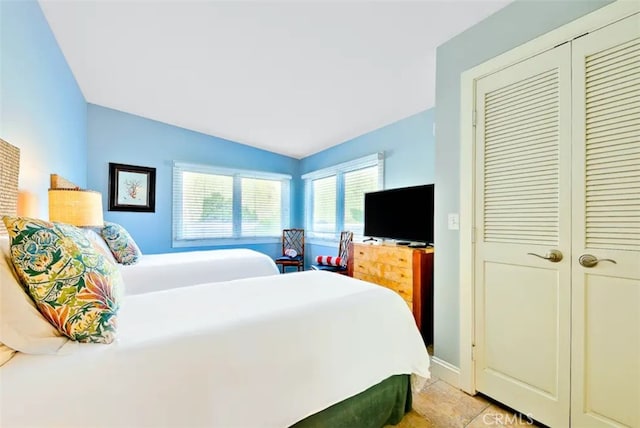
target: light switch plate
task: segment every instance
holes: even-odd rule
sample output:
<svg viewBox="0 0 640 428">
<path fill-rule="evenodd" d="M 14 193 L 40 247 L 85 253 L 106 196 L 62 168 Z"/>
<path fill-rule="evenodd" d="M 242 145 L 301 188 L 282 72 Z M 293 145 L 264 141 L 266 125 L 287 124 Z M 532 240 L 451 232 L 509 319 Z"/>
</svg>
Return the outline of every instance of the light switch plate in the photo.
<svg viewBox="0 0 640 428">
<path fill-rule="evenodd" d="M 459 230 L 459 214 L 457 213 L 449 213 L 448 216 L 448 229 L 451 230 Z"/>
</svg>

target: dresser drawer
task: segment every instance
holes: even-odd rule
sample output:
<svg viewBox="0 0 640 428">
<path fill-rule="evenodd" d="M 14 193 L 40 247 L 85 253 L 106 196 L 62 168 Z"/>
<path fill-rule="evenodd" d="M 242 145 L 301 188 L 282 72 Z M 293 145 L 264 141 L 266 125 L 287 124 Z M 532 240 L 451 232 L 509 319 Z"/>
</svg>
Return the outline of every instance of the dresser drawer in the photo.
<svg viewBox="0 0 640 428">
<path fill-rule="evenodd" d="M 356 245 L 354 248 L 354 261 L 361 261 L 376 264 L 378 263 L 391 265 L 409 269 L 412 269 L 412 251 L 404 247 L 383 246 L 375 245 Z"/>
<path fill-rule="evenodd" d="M 394 265 L 375 263 L 367 263 L 363 261 L 356 260 L 354 263 L 354 274 L 359 273 L 365 274 L 370 276 L 388 280 L 399 283 L 406 284 L 407 287 L 412 287 L 413 279 L 413 272 L 411 268 L 394 266 Z"/>
</svg>

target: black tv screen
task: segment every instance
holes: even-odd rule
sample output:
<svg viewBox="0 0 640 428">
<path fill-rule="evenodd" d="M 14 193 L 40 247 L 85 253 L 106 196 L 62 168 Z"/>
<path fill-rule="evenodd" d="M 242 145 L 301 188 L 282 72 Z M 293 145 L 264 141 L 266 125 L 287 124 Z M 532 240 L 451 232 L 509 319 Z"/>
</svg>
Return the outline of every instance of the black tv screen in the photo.
<svg viewBox="0 0 640 428">
<path fill-rule="evenodd" d="M 434 236 L 434 184 L 423 185 L 366 193 L 364 202 L 364 235 L 367 237 L 384 238 L 429 244 L 433 244 Z"/>
</svg>

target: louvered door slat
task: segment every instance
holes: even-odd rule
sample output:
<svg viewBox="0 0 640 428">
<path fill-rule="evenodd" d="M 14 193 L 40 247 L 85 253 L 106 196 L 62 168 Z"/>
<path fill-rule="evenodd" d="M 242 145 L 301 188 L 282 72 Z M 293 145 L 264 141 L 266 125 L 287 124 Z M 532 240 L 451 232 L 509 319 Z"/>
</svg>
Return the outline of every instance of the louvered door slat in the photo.
<svg viewBox="0 0 640 428">
<path fill-rule="evenodd" d="M 487 94 L 485 99 L 490 102 L 485 113 L 485 117 L 492 117 L 496 114 L 503 114 L 503 108 L 512 108 L 516 110 L 521 106 L 536 104 L 538 101 L 531 102 L 541 98 L 545 98 L 549 93 L 553 93 L 553 88 L 545 84 L 540 84 L 541 81 L 545 81 L 548 83 L 547 75 L 540 75 L 540 77 L 535 79 L 524 81 L 522 85 L 517 85 L 506 91 L 499 90 L 491 94 Z M 526 97 L 513 97 L 513 94 L 526 95 Z"/>
<path fill-rule="evenodd" d="M 586 212 L 588 216 L 595 215 L 599 217 L 606 215 L 611 217 L 616 216 L 631 216 L 635 215 L 638 211 L 638 207 L 636 206 L 623 205 L 616 208 L 616 210 L 612 211 L 609 206 L 591 206 Z"/>
<path fill-rule="evenodd" d="M 593 219 L 592 225 L 598 225 L 598 223 L 605 223 L 609 222 L 614 223 L 622 223 L 627 224 L 632 226 L 629 227 L 634 227 L 634 225 L 640 225 L 640 221 L 635 218 L 631 216 L 624 216 L 619 214 L 618 212 L 618 216 L 613 217 L 611 216 L 603 215 L 600 217 L 594 214 Z"/>
<path fill-rule="evenodd" d="M 623 102 L 616 104 L 602 104 L 593 108 L 589 109 L 589 115 L 587 116 L 587 120 L 604 113 L 616 112 L 621 111 L 628 111 L 632 109 L 640 108 L 640 100 L 633 98 L 628 98 Z"/>
<path fill-rule="evenodd" d="M 521 189 L 538 186 L 544 186 L 540 188 L 554 189 L 558 187 L 547 181 L 553 180 L 553 176 L 550 177 L 541 177 L 537 179 L 533 180 L 526 178 L 514 178 L 506 182 L 503 180 L 498 180 L 490 181 L 486 184 L 487 190 L 488 192 L 490 187 L 496 190 L 513 189 Z"/>
<path fill-rule="evenodd" d="M 545 135 L 539 140 L 534 140 L 537 144 L 532 147 L 531 145 L 532 141 L 520 140 L 522 141 L 514 141 L 513 145 L 500 148 L 495 147 L 491 150 L 487 150 L 487 153 L 491 153 L 492 160 L 496 160 L 506 158 L 513 158 L 513 152 L 518 152 L 525 149 L 532 153 L 545 152 L 550 148 L 552 148 L 558 137 L 554 135 L 547 136 Z"/>
<path fill-rule="evenodd" d="M 615 93 L 636 85 L 640 79 L 640 73 L 636 72 L 623 78 L 612 78 L 610 82 L 603 81 L 596 84 L 592 84 L 587 87 L 587 94 L 596 97 L 601 95 L 608 96 L 609 93 Z"/>
<path fill-rule="evenodd" d="M 485 133 L 487 137 L 498 139 L 498 142 L 507 140 L 522 133 L 526 133 L 533 134 L 546 125 L 553 126 L 556 120 L 557 112 L 546 112 L 535 118 L 531 118 L 516 124 L 511 124 L 507 123 L 503 128 L 491 127 L 493 128 Z"/>
<path fill-rule="evenodd" d="M 518 165 L 512 166 L 503 170 L 487 174 L 488 181 L 505 180 L 509 179 L 514 180 L 520 178 L 534 179 L 546 174 L 553 173 L 553 167 L 548 165 L 539 165 L 530 169 L 523 173 Z"/>
<path fill-rule="evenodd" d="M 587 248 L 640 250 L 640 230 L 637 225 L 640 220 L 640 119 L 640 39 L 636 38 L 628 42 L 585 57 L 585 86 L 586 108 L 585 168 L 586 194 L 585 200 L 586 226 L 585 238 Z"/>
<path fill-rule="evenodd" d="M 630 58 L 623 63 L 619 63 L 614 69 L 615 74 L 604 74 L 592 80 L 592 86 L 605 86 L 615 81 L 619 81 L 628 80 L 632 76 L 638 76 L 638 71 L 635 66 L 635 58 Z"/>
<path fill-rule="evenodd" d="M 590 148 L 592 145 L 594 149 L 601 147 L 609 147 L 621 144 L 631 143 L 632 144 L 637 141 L 637 135 L 633 134 L 633 130 L 619 130 L 619 133 L 611 133 L 599 136 L 589 136 Z"/>
<path fill-rule="evenodd" d="M 515 154 L 521 153 L 523 151 L 529 151 L 532 153 L 536 153 L 541 151 L 546 152 L 550 149 L 552 149 L 557 142 L 557 134 L 550 135 L 545 134 L 538 140 L 514 140 L 513 145 L 496 143 L 496 145 L 486 152 L 492 159 L 488 162 L 493 162 L 494 160 L 508 158 L 513 159 Z"/>
<path fill-rule="evenodd" d="M 594 115 L 600 114 L 601 112 L 627 110 L 625 109 L 640 107 L 640 101 L 636 100 L 631 97 L 622 100 L 618 103 L 600 103 L 602 104 L 592 106 L 589 110 L 589 115 L 586 117 L 588 118 Z"/>
<path fill-rule="evenodd" d="M 617 200 L 613 195 L 607 199 L 609 200 L 603 200 L 602 198 L 595 200 L 591 198 L 587 198 L 587 205 L 594 208 L 599 207 L 609 207 L 613 209 L 615 208 L 623 210 L 627 208 L 624 207 L 630 207 L 629 209 L 634 210 L 632 209 L 640 210 L 640 204 L 637 200 L 637 197 L 634 195 L 627 195 L 626 198 L 621 197 L 617 194 L 618 198 Z"/>
<path fill-rule="evenodd" d="M 597 113 L 593 113 L 587 117 L 587 127 L 598 122 L 599 124 L 612 122 L 617 123 L 620 121 L 635 120 L 638 118 L 638 114 L 640 114 L 640 104 L 636 107 L 631 107 L 628 105 L 620 107 L 618 111 L 610 110 L 601 111 Z"/>
<path fill-rule="evenodd" d="M 521 109 L 499 115 L 491 116 L 492 123 L 486 127 L 487 133 L 496 127 L 505 128 L 509 125 L 519 124 L 530 119 L 532 115 L 538 117 L 537 115 L 546 113 L 551 114 L 558 112 L 552 109 L 556 106 L 552 96 L 547 96 L 538 103 L 533 104 L 533 100 L 531 100 L 531 105 Z"/>
<path fill-rule="evenodd" d="M 542 186 L 538 185 L 539 186 L 516 186 L 509 188 L 493 189 L 490 191 L 486 191 L 487 198 L 486 199 L 487 202 L 491 201 L 497 198 L 509 198 L 514 194 L 526 195 L 525 201 L 529 201 L 533 198 L 538 198 L 545 197 L 551 193 L 557 192 L 558 188 L 556 185 L 546 185 Z M 494 198 L 489 198 L 489 196 L 493 196 Z"/>
<path fill-rule="evenodd" d="M 549 104 L 553 104 L 554 94 L 553 87 L 549 88 L 545 88 L 537 92 L 525 94 L 524 98 L 502 102 L 497 100 L 496 104 L 492 106 L 490 110 L 485 113 L 485 117 L 494 120 L 502 119 L 506 116 L 511 117 L 515 115 L 520 116 L 524 113 L 537 109 Z"/>
<path fill-rule="evenodd" d="M 622 183 L 617 183 L 610 185 L 592 186 L 586 193 L 587 197 L 591 195 L 612 194 L 624 194 L 640 192 L 640 183 L 635 183 L 630 185 Z"/>
<path fill-rule="evenodd" d="M 519 94 L 526 93 L 532 89 L 534 90 L 547 87 L 543 82 L 548 82 L 550 77 L 554 79 L 556 78 L 556 70 L 551 69 L 544 72 L 513 83 L 494 90 L 489 93 L 485 94 L 485 100 L 494 101 L 489 103 L 488 108 L 494 105 L 511 101 L 518 98 Z"/>
<path fill-rule="evenodd" d="M 611 177 L 604 176 L 592 176 L 587 179 L 587 184 L 589 187 L 594 186 L 598 186 L 601 188 L 605 188 L 616 184 L 611 183 L 612 179 L 616 181 L 618 185 L 622 185 L 626 188 L 637 185 L 639 179 L 638 174 L 632 173 L 623 173 L 619 174 L 612 174 Z"/>
<path fill-rule="evenodd" d="M 534 159 L 548 159 L 548 154 L 550 149 L 553 150 L 553 143 L 544 141 L 539 145 L 541 146 L 536 145 L 530 149 L 531 144 L 520 146 L 520 155 L 524 150 L 526 154 L 514 160 L 514 154 L 516 157 L 519 153 L 513 150 L 510 151 L 504 150 L 498 153 L 491 153 L 491 159 L 486 161 L 487 167 L 495 169 L 494 165 L 498 165 L 502 166 L 506 164 L 512 165 L 516 162 L 524 162 L 528 163 Z"/>
<path fill-rule="evenodd" d="M 597 179 L 599 175 L 607 177 L 607 176 L 614 177 L 616 176 L 633 177 L 640 179 L 640 172 L 638 170 L 636 165 L 622 165 L 613 164 L 608 166 L 599 164 L 591 164 L 590 175 L 595 179 Z"/>
<path fill-rule="evenodd" d="M 640 43 L 638 43 L 638 38 L 627 43 L 622 44 L 614 48 L 591 55 L 585 59 L 585 70 L 593 75 L 604 69 L 605 71 L 610 70 L 615 70 L 618 65 L 626 63 L 629 61 L 637 60 L 636 52 L 640 49 Z"/>
<path fill-rule="evenodd" d="M 607 61 L 612 58 L 617 58 L 621 55 L 628 54 L 629 52 L 629 47 L 637 47 L 640 43 L 640 39 L 635 38 L 633 39 L 609 49 L 594 53 L 587 58 L 586 57 L 585 63 L 590 64 L 596 64 L 601 63 Z"/>
<path fill-rule="evenodd" d="M 629 145 L 623 146 L 618 145 L 617 147 L 601 149 L 595 149 L 591 151 L 587 157 L 587 159 L 599 159 L 609 157 L 620 157 L 624 159 L 628 157 L 633 156 L 640 154 L 640 147 L 633 146 L 633 142 L 628 144 Z"/>
<path fill-rule="evenodd" d="M 487 93 L 484 100 L 484 236 L 486 242 L 546 243 L 552 244 L 558 241 L 558 108 L 558 76 L 556 70 L 549 70 L 534 76 Z"/>
<path fill-rule="evenodd" d="M 618 167 L 618 170 L 623 170 L 634 169 L 640 159 L 640 155 L 636 154 L 631 154 L 623 157 L 616 154 L 608 158 L 601 157 L 599 158 L 590 158 L 589 161 L 594 169 L 605 169 L 610 170 L 613 166 Z"/>
<path fill-rule="evenodd" d="M 498 202 L 493 204 L 494 209 L 500 210 L 503 207 L 517 206 L 521 204 L 526 199 L 520 198 L 505 198 Z M 550 199 L 546 200 L 542 199 L 539 203 L 539 207 L 546 212 L 552 211 L 554 206 L 554 201 Z"/>
<path fill-rule="evenodd" d="M 587 134 L 594 134 L 604 130 L 619 129 L 624 127 L 635 126 L 634 122 L 636 122 L 638 117 L 638 109 L 634 110 L 629 110 L 622 112 L 593 117 L 587 120 Z M 639 84 L 640 86 L 640 79 Z"/>
<path fill-rule="evenodd" d="M 611 97 L 616 97 L 623 98 L 627 96 L 629 89 L 633 87 L 637 82 L 638 78 L 635 81 L 627 82 L 617 85 L 613 85 L 607 88 L 603 88 L 599 91 L 593 91 L 589 94 L 590 98 L 590 102 L 594 103 L 597 102 L 611 99 Z"/>
<path fill-rule="evenodd" d="M 524 177 L 531 176 L 533 172 L 539 173 L 543 173 L 548 170 L 553 170 L 553 159 L 550 160 L 543 156 L 532 156 L 524 160 L 518 160 L 520 161 L 510 163 L 506 162 L 495 162 L 488 166 L 487 177 L 489 180 L 493 177 L 501 178 L 500 177 L 516 175 L 520 177 Z M 532 161 L 536 161 L 537 160 L 540 162 L 534 167 L 532 167 L 525 172 L 522 171 L 522 165 L 530 165 Z"/>
<path fill-rule="evenodd" d="M 615 118 L 606 119 L 599 123 L 591 125 L 586 132 L 588 138 L 595 138 L 603 136 L 613 136 L 620 132 L 629 132 L 631 133 L 636 132 L 637 122 L 636 118 L 632 117 L 625 117 L 617 121 Z M 640 80 L 639 85 L 640 87 Z"/>
<path fill-rule="evenodd" d="M 600 97 L 597 99 L 593 99 L 586 103 L 585 104 L 589 109 L 596 108 L 608 105 L 614 105 L 620 103 L 625 103 L 634 100 L 629 94 L 622 92 L 624 93 L 610 94 L 608 96 Z"/>
<path fill-rule="evenodd" d="M 596 84 L 591 84 L 585 89 L 591 98 L 591 102 L 599 107 L 606 106 L 606 103 L 596 104 L 603 96 L 609 98 L 610 95 L 617 96 L 623 100 L 623 104 L 636 101 L 634 98 L 626 98 L 626 93 L 625 88 L 632 87 L 640 80 L 640 71 L 636 71 L 625 76 L 621 77 L 611 77 L 607 76 L 610 80 L 601 79 L 601 81 Z M 594 114 L 593 110 L 589 115 Z"/>
</svg>

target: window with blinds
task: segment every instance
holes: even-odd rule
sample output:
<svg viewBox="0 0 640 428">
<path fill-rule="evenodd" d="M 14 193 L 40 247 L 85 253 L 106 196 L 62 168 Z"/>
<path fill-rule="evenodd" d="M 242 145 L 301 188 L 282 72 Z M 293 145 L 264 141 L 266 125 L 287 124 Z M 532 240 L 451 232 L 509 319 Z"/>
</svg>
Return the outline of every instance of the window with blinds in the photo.
<svg viewBox="0 0 640 428">
<path fill-rule="evenodd" d="M 195 164 L 175 163 L 173 170 L 173 246 L 215 245 L 219 241 L 225 239 L 280 237 L 281 231 L 289 222 L 289 190 L 291 177 L 286 175 L 220 168 Z"/>
<path fill-rule="evenodd" d="M 368 156 L 309 173 L 302 176 L 306 184 L 306 201 L 305 205 L 307 234 L 310 238 L 331 239 L 336 239 L 340 232 L 344 230 L 352 231 L 356 236 L 361 236 L 364 228 L 364 194 L 371 191 L 381 190 L 383 186 L 384 170 L 383 153 Z"/>
</svg>

